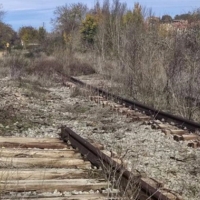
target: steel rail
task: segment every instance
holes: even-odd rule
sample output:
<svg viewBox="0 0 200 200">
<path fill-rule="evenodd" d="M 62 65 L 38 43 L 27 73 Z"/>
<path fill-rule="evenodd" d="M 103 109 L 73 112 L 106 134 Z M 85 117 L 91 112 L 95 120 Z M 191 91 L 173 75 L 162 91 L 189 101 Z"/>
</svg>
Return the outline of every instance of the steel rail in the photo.
<svg viewBox="0 0 200 200">
<path fill-rule="evenodd" d="M 140 187 L 141 192 L 139 195 L 138 199 L 143 200 L 141 199 L 146 199 L 146 197 L 152 197 L 147 199 L 156 200 L 170 200 L 166 195 L 162 194 L 159 190 L 159 184 L 157 188 L 153 187 L 141 179 L 141 177 L 134 175 L 130 172 L 126 170 L 123 166 L 119 164 L 96 148 L 91 144 L 87 141 L 81 137 L 69 128 L 65 126 L 62 126 L 60 136 L 62 140 L 66 142 L 70 142 L 73 148 L 77 148 L 82 155 L 94 165 L 98 167 L 101 167 L 105 165 L 110 166 L 112 170 L 114 170 L 120 174 L 125 182 L 125 188 L 130 182 L 130 180 L 134 180 L 134 183 L 137 183 Z M 179 198 L 176 199 L 179 200 Z"/>
<path fill-rule="evenodd" d="M 111 98 L 115 101 L 122 103 L 120 104 L 125 104 L 125 106 L 129 107 L 129 106 L 133 109 L 137 108 L 139 110 L 143 112 L 145 112 L 146 115 L 150 116 L 155 119 L 163 120 L 164 119 L 165 121 L 172 122 L 172 121 L 176 123 L 176 125 L 182 128 L 186 128 L 191 131 L 195 132 L 196 131 L 200 131 L 200 124 L 196 122 L 186 119 L 182 117 L 178 116 L 165 112 L 158 110 L 143 104 L 138 102 L 127 99 L 124 98 L 108 92 L 101 89 L 102 88 L 97 88 L 83 82 L 73 77 L 70 77 L 70 81 L 72 81 L 72 82 L 88 88 L 98 93 L 98 94 L 106 96 L 107 98 Z"/>
</svg>

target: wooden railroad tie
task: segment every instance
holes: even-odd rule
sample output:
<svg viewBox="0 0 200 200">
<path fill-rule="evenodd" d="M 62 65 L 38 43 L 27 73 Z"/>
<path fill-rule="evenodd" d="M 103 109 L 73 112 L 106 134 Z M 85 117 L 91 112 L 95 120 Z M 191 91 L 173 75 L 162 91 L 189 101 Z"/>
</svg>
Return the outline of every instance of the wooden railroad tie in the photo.
<svg viewBox="0 0 200 200">
<path fill-rule="evenodd" d="M 48 192 L 54 193 L 54 191 L 62 192 L 83 191 L 100 191 L 108 187 L 109 183 L 98 174 L 97 178 L 91 175 L 94 170 L 91 173 L 91 163 L 87 161 L 78 153 L 73 148 L 57 138 L 30 138 L 8 137 L 0 137 L 0 175 L 1 179 L 0 186 L 0 199 L 42 199 L 40 200 L 51 199 L 60 200 L 65 198 L 60 196 L 52 195 L 51 198 L 46 196 L 47 191 Z M 102 194 L 95 193 L 91 193 L 74 195 L 69 193 L 66 199 L 92 199 L 108 199 Z M 25 193 L 23 197 L 17 194 L 29 192 L 27 198 Z M 34 190 L 36 193 L 29 193 Z"/>
</svg>

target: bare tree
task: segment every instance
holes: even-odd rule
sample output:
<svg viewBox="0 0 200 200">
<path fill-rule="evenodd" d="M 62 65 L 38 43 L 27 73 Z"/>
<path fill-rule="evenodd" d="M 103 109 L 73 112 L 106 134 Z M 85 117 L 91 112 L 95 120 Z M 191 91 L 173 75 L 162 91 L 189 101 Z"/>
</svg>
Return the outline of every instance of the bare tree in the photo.
<svg viewBox="0 0 200 200">
<path fill-rule="evenodd" d="M 77 39 L 75 39 L 78 33 L 79 35 L 79 29 L 83 19 L 84 19 L 85 16 L 87 11 L 87 6 L 81 3 L 76 3 L 78 4 L 74 4 L 57 7 L 55 11 L 54 12 L 55 18 L 51 20 L 52 24 L 54 25 L 54 29 L 62 34 L 63 37 L 70 50 L 72 50 L 73 46 L 73 42 Z"/>
</svg>

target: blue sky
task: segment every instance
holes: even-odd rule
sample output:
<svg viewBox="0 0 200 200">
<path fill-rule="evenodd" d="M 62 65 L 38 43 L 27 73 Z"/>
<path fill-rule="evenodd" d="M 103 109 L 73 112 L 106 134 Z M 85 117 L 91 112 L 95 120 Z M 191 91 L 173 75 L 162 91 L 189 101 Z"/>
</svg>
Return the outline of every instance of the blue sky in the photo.
<svg viewBox="0 0 200 200">
<path fill-rule="evenodd" d="M 76 0 L 0 0 L 0 4 L 2 4 L 4 12 L 6 10 L 6 14 L 3 21 L 9 24 L 16 30 L 22 26 L 32 26 L 37 28 L 44 23 L 47 30 L 50 31 L 52 28 L 50 23 L 50 19 L 54 17 L 53 12 L 57 6 L 63 6 L 61 5 L 76 3 L 81 2 L 88 5 L 91 8 L 95 4 L 96 0 L 88 0 L 84 1 Z M 164 14 L 169 14 L 172 16 L 190 11 L 192 11 L 197 8 L 200 8 L 200 0 L 135 0 L 137 1 L 131 0 L 121 0 L 121 2 L 126 2 L 129 8 L 132 8 L 135 2 L 139 2 L 143 6 L 147 8 L 151 8 L 154 14 L 158 16 L 162 16 Z"/>
</svg>

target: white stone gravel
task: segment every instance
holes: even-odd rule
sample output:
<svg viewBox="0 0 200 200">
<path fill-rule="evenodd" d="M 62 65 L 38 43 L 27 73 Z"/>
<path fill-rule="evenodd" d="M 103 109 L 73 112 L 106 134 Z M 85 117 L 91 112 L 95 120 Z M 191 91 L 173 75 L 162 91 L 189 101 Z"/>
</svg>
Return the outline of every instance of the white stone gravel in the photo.
<svg viewBox="0 0 200 200">
<path fill-rule="evenodd" d="M 171 189 L 182 195 L 185 200 L 200 200 L 200 150 L 187 147 L 186 142 L 178 143 L 168 136 L 166 136 L 159 130 L 153 130 L 149 125 L 144 125 L 140 122 L 132 122 L 124 116 L 112 112 L 107 108 L 102 108 L 101 106 L 89 101 L 86 97 L 81 96 L 71 97 L 72 92 L 67 88 L 59 85 L 46 89 L 50 91 L 43 94 L 39 92 L 39 96 L 35 95 L 31 96 L 24 88 L 20 88 L 8 80 L 0 80 L 0 84 L 4 86 L 4 91 L 0 90 L 0 94 L 4 97 L 0 99 L 0 108 L 14 104 L 14 114 L 19 115 L 10 125 L 0 121 L 0 134 L 13 135 L 27 137 L 58 137 L 61 125 L 66 125 L 82 136 L 87 139 L 92 139 L 104 145 L 106 149 L 116 151 L 119 157 L 128 149 L 128 153 L 125 157 L 128 161 L 127 167 L 130 169 L 136 169 L 147 176 L 155 179 L 163 183 L 166 188 Z M 20 116 L 24 120 L 20 122 Z"/>
</svg>

